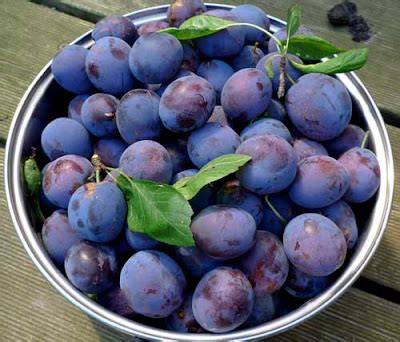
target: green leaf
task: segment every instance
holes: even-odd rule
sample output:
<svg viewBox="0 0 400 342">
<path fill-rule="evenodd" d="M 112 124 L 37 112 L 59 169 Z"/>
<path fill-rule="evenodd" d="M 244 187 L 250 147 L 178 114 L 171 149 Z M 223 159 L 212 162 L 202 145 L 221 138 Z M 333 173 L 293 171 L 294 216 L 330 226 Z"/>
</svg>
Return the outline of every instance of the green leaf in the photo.
<svg viewBox="0 0 400 342">
<path fill-rule="evenodd" d="M 210 35 L 217 32 L 230 27 L 240 25 L 236 22 L 226 20 L 212 16 L 204 15 L 199 15 L 190 18 L 182 24 L 179 28 L 171 27 L 161 30 L 159 32 L 171 34 L 180 40 L 186 40 L 198 38 Z"/>
<path fill-rule="evenodd" d="M 315 36 L 306 36 L 300 35 L 298 36 L 293 36 L 290 40 L 288 48 L 288 52 L 289 52 L 298 56 L 304 60 L 319 60 L 326 57 L 330 57 L 338 53 L 345 52 L 346 50 L 335 46 L 329 42 L 319 37 Z M 282 43 L 284 46 L 287 42 L 285 39 Z"/>
<path fill-rule="evenodd" d="M 140 180 L 132 179 L 126 176 L 117 176 L 117 184 L 124 194 L 127 201 L 128 209 L 127 221 L 129 229 L 135 232 L 145 233 L 154 239 L 175 246 L 194 246 L 194 240 L 190 229 L 191 217 L 193 213 L 191 206 L 181 193 L 172 186 L 164 184 L 160 184 L 146 180 Z"/>
<path fill-rule="evenodd" d="M 26 160 L 25 161 L 23 165 L 23 174 L 25 186 L 27 192 L 30 196 L 34 196 L 39 193 L 40 189 L 41 181 L 41 176 L 39 168 L 34 158 L 32 157 L 31 157 Z"/>
<path fill-rule="evenodd" d="M 287 19 L 287 38 L 289 41 L 291 37 L 296 33 L 300 26 L 301 16 L 301 6 L 296 4 L 296 5 L 291 6 L 288 10 Z"/>
<path fill-rule="evenodd" d="M 238 154 L 227 154 L 214 159 L 200 169 L 198 173 L 190 177 L 185 177 L 173 185 L 187 200 L 191 199 L 206 185 L 223 178 L 226 176 L 239 170 L 239 168 L 251 160 L 250 156 Z"/>
<path fill-rule="evenodd" d="M 265 68 L 268 76 L 271 80 L 274 76 L 274 72 L 272 67 L 272 63 L 275 56 L 279 56 L 280 55 L 275 55 L 267 59 L 267 61 L 265 63 Z"/>
<path fill-rule="evenodd" d="M 315 64 L 310 64 L 306 65 L 300 64 L 290 60 L 290 63 L 297 69 L 306 74 L 309 73 L 315 73 L 332 74 L 348 72 L 353 71 L 359 69 L 365 65 L 367 61 L 368 57 L 368 48 L 363 48 L 361 49 L 356 49 L 350 50 L 346 52 L 340 53 L 335 57 L 319 63 Z"/>
</svg>

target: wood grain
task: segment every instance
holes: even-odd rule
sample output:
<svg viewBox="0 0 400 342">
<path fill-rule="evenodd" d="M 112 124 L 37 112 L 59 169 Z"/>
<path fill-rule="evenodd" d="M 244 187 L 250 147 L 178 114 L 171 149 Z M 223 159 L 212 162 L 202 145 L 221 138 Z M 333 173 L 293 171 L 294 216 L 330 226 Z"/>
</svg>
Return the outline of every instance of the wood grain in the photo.
<svg viewBox="0 0 400 342">
<path fill-rule="evenodd" d="M 286 15 L 287 8 L 294 3 L 300 3 L 303 9 L 302 18 L 303 23 L 313 29 L 316 33 L 341 47 L 347 48 L 360 47 L 368 47 L 370 51 L 369 61 L 366 67 L 359 71 L 357 73 L 368 88 L 381 110 L 387 122 L 396 125 L 400 124 L 400 101 L 396 101 L 397 91 L 400 85 L 400 75 L 397 64 L 399 55 L 400 37 L 398 33 L 398 19 L 400 15 L 400 7 L 396 0 L 383 0 L 379 1 L 361 0 L 356 1 L 360 14 L 364 16 L 372 26 L 373 36 L 371 40 L 365 43 L 356 43 L 351 40 L 350 36 L 345 28 L 335 28 L 329 24 L 325 13 L 338 1 L 323 0 L 218 0 L 213 2 L 234 5 L 246 3 L 255 4 L 266 10 L 268 14 L 284 19 Z M 78 16 L 95 21 L 103 16 L 111 14 L 122 14 L 147 7 L 169 3 L 167 0 L 84 0 L 80 1 L 68 0 L 35 0 L 38 2 L 45 3 Z"/>
<path fill-rule="evenodd" d="M 23 0 L 8 1 L 0 1 L 0 20 L 1 24 L 0 39 L 0 141 L 6 139 L 8 128 L 15 110 L 23 94 L 36 75 L 58 50 L 61 45 L 68 43 L 91 28 L 91 24 L 80 19 L 72 17 L 39 5 L 33 4 Z"/>
</svg>

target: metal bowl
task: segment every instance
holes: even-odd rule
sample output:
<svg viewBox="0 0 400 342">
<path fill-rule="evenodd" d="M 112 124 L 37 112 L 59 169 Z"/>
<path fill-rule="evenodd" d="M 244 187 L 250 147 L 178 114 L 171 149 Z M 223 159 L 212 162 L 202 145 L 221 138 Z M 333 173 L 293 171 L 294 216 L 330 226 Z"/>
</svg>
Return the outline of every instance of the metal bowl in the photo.
<svg viewBox="0 0 400 342">
<path fill-rule="evenodd" d="M 333 302 L 348 289 L 364 269 L 377 247 L 386 227 L 392 201 L 394 182 L 394 171 L 391 147 L 382 117 L 376 105 L 368 92 L 357 76 L 353 73 L 336 75 L 338 79 L 345 85 L 352 97 L 356 119 L 371 132 L 370 148 L 375 151 L 381 167 L 381 184 L 369 218 L 361 234 L 359 241 L 346 266 L 333 284 L 326 291 L 284 316 L 254 328 L 221 334 L 185 334 L 172 332 L 144 325 L 117 315 L 100 306 L 75 289 L 49 258 L 30 220 L 30 203 L 25 199 L 20 170 L 21 160 L 30 153 L 30 146 L 40 146 L 40 135 L 45 125 L 51 118 L 49 113 L 56 114 L 61 112 L 60 108 L 65 108 L 69 95 L 56 84 L 51 73 L 49 62 L 34 80 L 22 99 L 16 111 L 7 140 L 5 167 L 5 179 L 6 193 L 10 211 L 17 232 L 27 252 L 39 270 L 54 287 L 68 300 L 89 315 L 112 328 L 140 337 L 159 340 L 205 341 L 248 340 L 271 336 L 289 329 L 312 317 Z M 137 25 L 152 21 L 165 19 L 168 5 L 133 12 L 127 15 Z M 89 31 L 72 43 L 88 47 L 93 43 Z M 285 23 L 271 16 L 272 32 L 282 27 Z M 230 9 L 234 6 L 208 4 L 208 9 Z"/>
</svg>

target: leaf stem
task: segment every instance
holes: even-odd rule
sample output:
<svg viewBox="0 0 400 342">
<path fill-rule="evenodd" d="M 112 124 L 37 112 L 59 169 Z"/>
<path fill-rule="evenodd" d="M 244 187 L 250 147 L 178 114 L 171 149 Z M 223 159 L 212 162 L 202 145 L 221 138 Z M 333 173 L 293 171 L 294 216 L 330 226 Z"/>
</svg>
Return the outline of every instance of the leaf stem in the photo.
<svg viewBox="0 0 400 342">
<path fill-rule="evenodd" d="M 364 136 L 360 146 L 363 150 L 367 145 L 370 133 L 370 131 L 367 131 Z"/>
<path fill-rule="evenodd" d="M 280 74 L 279 77 L 279 86 L 277 95 L 278 99 L 282 98 L 285 94 L 286 82 L 286 56 L 281 56 L 279 67 Z"/>
<path fill-rule="evenodd" d="M 269 207 L 282 223 L 286 226 L 288 223 L 288 222 L 277 210 L 273 205 L 269 199 L 269 198 L 267 194 L 265 197 L 265 200 L 267 204 Z"/>
<path fill-rule="evenodd" d="M 275 36 L 267 30 L 266 30 L 259 26 L 249 23 L 234 23 L 230 25 L 229 26 L 229 27 L 240 26 L 246 26 L 254 28 L 266 34 L 267 35 L 276 42 L 276 43 L 279 50 L 280 52 L 282 48 L 282 44 L 280 40 Z"/>
</svg>

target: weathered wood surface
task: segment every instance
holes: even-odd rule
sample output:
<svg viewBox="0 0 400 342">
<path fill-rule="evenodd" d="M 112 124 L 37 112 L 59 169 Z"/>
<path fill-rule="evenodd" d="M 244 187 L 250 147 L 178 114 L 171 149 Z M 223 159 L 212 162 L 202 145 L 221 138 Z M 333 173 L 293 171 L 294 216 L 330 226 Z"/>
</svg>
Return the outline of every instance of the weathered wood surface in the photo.
<svg viewBox="0 0 400 342">
<path fill-rule="evenodd" d="M 87 342 L 96 341 L 131 341 L 130 337 L 111 330 L 92 320 L 68 302 L 47 283 L 31 262 L 16 235 L 9 216 L 4 195 L 4 176 L 1 172 L 0 179 L 1 194 L 0 199 L 0 329 L 0 341 L 83 341 Z M 309 321 L 290 331 L 273 338 L 272 341 L 337 341 L 341 340 L 352 341 L 397 341 L 400 335 L 400 328 L 398 321 L 400 314 L 400 305 L 385 300 L 357 289 L 352 288 L 340 299 L 330 307 Z M 0 149 L 0 168 L 3 169 L 4 149 Z"/>
<path fill-rule="evenodd" d="M 37 74 L 52 57 L 61 45 L 68 43 L 91 28 L 92 24 L 77 18 L 57 12 L 51 9 L 22 0 L 0 0 L 0 20 L 1 24 L 0 35 L 0 107 L 0 141 L 4 141 L 7 135 L 10 122 L 21 97 Z"/>
<path fill-rule="evenodd" d="M 398 19 L 400 15 L 400 4 L 395 0 L 383 0 L 379 1 L 361 0 L 356 1 L 360 14 L 364 16 L 371 25 L 374 33 L 372 39 L 365 43 L 355 43 L 351 39 L 345 28 L 333 28 L 328 22 L 326 13 L 332 6 L 341 1 L 321 0 L 251 0 L 216 0 L 211 2 L 234 5 L 246 3 L 253 3 L 265 9 L 269 14 L 285 20 L 287 8 L 290 4 L 297 3 L 301 4 L 303 9 L 302 20 L 318 34 L 344 48 L 359 47 L 370 47 L 370 55 L 368 65 L 357 73 L 368 88 L 384 115 L 386 120 L 395 123 L 400 123 L 400 101 L 396 101 L 400 79 L 397 62 L 400 55 L 398 48 L 400 44 L 400 36 L 398 32 Z M 84 0 L 80 1 L 70 0 L 34 0 L 38 2 L 45 3 L 78 16 L 94 21 L 103 16 L 116 13 L 122 14 L 147 7 L 169 3 L 169 0 L 105 0 L 101 1 L 95 0 Z"/>
</svg>

